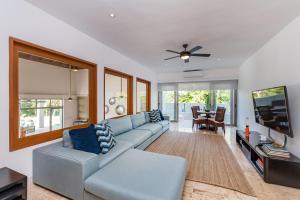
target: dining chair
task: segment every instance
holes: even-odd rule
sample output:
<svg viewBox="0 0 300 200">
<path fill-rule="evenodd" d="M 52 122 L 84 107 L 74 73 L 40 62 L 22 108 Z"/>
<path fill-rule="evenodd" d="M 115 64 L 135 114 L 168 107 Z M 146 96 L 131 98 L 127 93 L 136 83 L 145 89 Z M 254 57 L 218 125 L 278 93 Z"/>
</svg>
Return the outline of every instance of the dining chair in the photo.
<svg viewBox="0 0 300 200">
<path fill-rule="evenodd" d="M 192 124 L 192 128 L 194 128 L 195 123 L 197 126 L 198 129 L 199 127 L 199 125 L 203 124 L 207 124 L 207 119 L 203 117 L 199 116 L 198 111 L 198 110 L 197 106 L 192 106 L 191 108 L 193 117 Z"/>
<path fill-rule="evenodd" d="M 210 125 L 214 127 L 215 131 L 216 133 L 217 131 L 220 126 L 223 130 L 225 136 L 225 123 L 224 121 L 226 109 L 225 107 L 218 107 L 216 111 L 215 117 L 213 118 L 209 118 L 208 121 L 208 126 L 210 126 Z"/>
<path fill-rule="evenodd" d="M 200 112 L 200 106 L 190 106 L 196 108 L 198 112 L 199 110 Z"/>
</svg>

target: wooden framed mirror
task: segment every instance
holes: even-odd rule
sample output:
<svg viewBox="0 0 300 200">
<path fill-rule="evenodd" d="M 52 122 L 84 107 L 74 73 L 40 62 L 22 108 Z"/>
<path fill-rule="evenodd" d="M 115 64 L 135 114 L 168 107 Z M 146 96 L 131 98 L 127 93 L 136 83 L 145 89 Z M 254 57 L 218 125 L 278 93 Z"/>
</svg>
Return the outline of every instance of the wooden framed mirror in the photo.
<svg viewBox="0 0 300 200">
<path fill-rule="evenodd" d="M 104 70 L 104 118 L 107 119 L 114 118 L 118 118 L 127 115 L 133 114 L 133 76 L 107 67 L 105 67 Z"/>
<path fill-rule="evenodd" d="M 136 78 L 136 111 L 137 113 L 144 112 L 150 112 L 151 110 L 151 82 L 147 80 L 139 78 Z"/>
<path fill-rule="evenodd" d="M 9 70 L 10 83 L 10 151 L 14 151 L 20 149 L 56 139 L 62 137 L 63 130 L 84 127 L 91 123 L 97 123 L 97 65 L 93 63 L 27 42 L 12 37 L 9 39 L 10 53 L 10 72 Z"/>
</svg>

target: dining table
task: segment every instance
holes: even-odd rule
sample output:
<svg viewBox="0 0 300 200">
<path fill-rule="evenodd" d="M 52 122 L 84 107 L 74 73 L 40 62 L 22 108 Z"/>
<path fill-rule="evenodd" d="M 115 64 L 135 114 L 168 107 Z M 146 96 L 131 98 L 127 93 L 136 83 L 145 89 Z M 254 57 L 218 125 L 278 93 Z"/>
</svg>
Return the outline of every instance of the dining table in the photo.
<svg viewBox="0 0 300 200">
<path fill-rule="evenodd" d="M 217 112 L 212 110 L 210 111 L 197 111 L 198 115 L 205 115 L 205 116 L 207 119 L 210 118 L 210 117 L 215 115 L 216 113 Z"/>
<path fill-rule="evenodd" d="M 207 123 L 206 126 L 200 126 L 200 129 L 209 129 L 208 120 L 210 118 L 214 116 L 215 116 L 216 112 L 217 111 L 209 110 L 210 111 L 205 110 L 203 111 L 199 110 L 198 112 L 197 110 L 198 115 L 199 115 L 206 118 L 207 119 Z"/>
</svg>

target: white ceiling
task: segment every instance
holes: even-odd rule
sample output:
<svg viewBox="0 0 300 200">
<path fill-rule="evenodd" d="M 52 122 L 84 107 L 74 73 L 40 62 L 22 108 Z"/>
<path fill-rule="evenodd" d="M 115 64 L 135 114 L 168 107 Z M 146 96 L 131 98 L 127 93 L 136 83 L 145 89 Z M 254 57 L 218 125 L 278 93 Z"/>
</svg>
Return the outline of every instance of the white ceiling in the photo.
<svg viewBox="0 0 300 200">
<path fill-rule="evenodd" d="M 26 0 L 29 2 L 105 44 L 125 55 L 159 72 L 175 72 L 193 68 L 212 69 L 228 67 L 237 67 L 293 19 L 300 14 L 300 0 Z M 212 53 L 211 58 L 191 58 L 190 63 L 185 64 L 179 58 L 167 61 L 162 59 L 175 55 L 164 51 L 166 49 L 180 51 L 182 43 L 188 43 L 191 48 L 196 45 L 204 46 L 198 53 Z M 110 13 L 115 13 L 115 18 L 108 17 Z"/>
</svg>

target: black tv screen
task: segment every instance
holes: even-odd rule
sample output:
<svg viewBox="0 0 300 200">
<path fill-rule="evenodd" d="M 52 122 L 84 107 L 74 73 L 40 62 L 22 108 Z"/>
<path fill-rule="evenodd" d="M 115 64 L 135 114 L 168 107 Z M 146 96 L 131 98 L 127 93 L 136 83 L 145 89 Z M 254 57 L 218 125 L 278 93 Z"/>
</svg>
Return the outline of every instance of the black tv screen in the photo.
<svg viewBox="0 0 300 200">
<path fill-rule="evenodd" d="M 256 122 L 262 125 L 272 129 L 280 133 L 286 134 L 290 137 L 293 137 L 289 115 L 288 102 L 287 94 L 287 90 L 285 86 L 278 87 L 265 89 L 252 92 L 252 94 L 254 105 L 255 118 Z"/>
</svg>

